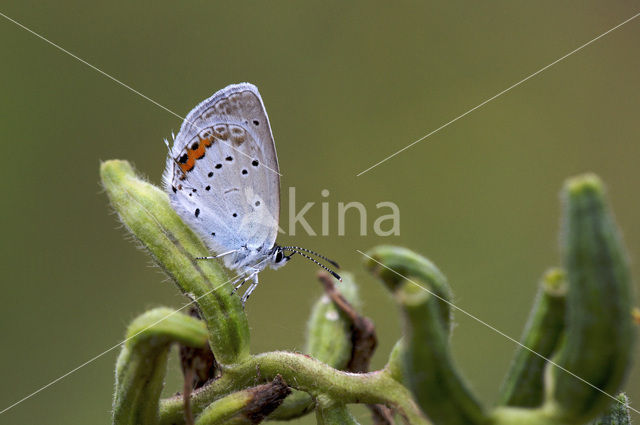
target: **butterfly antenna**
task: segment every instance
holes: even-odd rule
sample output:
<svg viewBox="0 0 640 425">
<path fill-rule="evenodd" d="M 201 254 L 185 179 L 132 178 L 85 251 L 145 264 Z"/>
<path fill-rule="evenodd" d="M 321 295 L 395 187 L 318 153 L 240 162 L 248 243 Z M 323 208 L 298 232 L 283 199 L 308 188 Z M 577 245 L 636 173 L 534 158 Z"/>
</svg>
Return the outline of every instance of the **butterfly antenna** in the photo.
<svg viewBox="0 0 640 425">
<path fill-rule="evenodd" d="M 292 247 L 285 248 L 304 257 L 313 262 L 328 272 L 338 280 L 341 282 L 342 278 L 335 272 L 313 258 L 299 251 L 292 249 Z"/>
<path fill-rule="evenodd" d="M 303 251 L 314 255 L 328 262 L 332 265 L 337 268 L 341 268 L 340 267 L 337 262 L 334 261 L 320 254 L 308 249 L 300 247 L 294 246 L 289 246 L 285 247 L 281 247 L 284 249 Z"/>
</svg>

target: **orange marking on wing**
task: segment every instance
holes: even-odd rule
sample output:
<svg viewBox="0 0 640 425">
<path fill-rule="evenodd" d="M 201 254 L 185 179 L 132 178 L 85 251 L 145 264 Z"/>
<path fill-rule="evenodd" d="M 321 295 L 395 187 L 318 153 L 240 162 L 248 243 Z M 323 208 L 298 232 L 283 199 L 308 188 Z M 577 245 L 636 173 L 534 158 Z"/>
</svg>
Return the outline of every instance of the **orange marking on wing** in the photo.
<svg viewBox="0 0 640 425">
<path fill-rule="evenodd" d="M 197 149 L 188 149 L 187 154 L 188 160 L 184 163 L 180 163 L 180 168 L 185 172 L 190 171 L 194 168 L 195 164 L 195 160 L 200 159 L 205 155 L 206 148 L 210 147 L 213 143 L 213 139 L 209 136 L 208 138 L 202 139 L 199 141 Z"/>
<path fill-rule="evenodd" d="M 192 153 L 195 159 L 199 159 L 203 157 L 205 155 L 205 151 L 207 147 L 204 142 L 203 140 L 201 143 L 199 143 L 198 149 L 189 151 L 189 157 L 191 157 Z"/>
<path fill-rule="evenodd" d="M 195 159 L 192 154 L 193 150 L 189 150 L 188 153 L 188 158 L 186 162 L 187 163 L 181 163 L 180 165 L 181 169 L 185 172 L 190 171 L 192 170 L 195 164 Z"/>
</svg>

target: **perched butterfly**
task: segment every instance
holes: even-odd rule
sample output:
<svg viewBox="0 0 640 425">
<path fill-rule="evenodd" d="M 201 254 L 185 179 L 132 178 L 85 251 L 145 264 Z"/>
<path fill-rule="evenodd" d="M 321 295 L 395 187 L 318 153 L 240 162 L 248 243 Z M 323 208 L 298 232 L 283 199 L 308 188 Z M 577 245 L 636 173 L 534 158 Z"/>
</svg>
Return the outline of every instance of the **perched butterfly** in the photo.
<svg viewBox="0 0 640 425">
<path fill-rule="evenodd" d="M 309 253 L 338 267 L 335 262 L 310 250 L 292 246 L 279 246 L 275 243 L 278 230 L 280 202 L 280 177 L 274 141 L 265 108 L 257 88 L 253 84 L 244 83 L 228 86 L 196 106 L 187 116 L 170 150 L 163 176 L 163 182 L 172 206 L 180 216 L 205 242 L 216 255 L 199 259 L 222 258 L 227 267 L 238 272 L 234 292 L 250 279 L 252 283 L 242 297 L 243 305 L 258 284 L 258 273 L 267 267 L 279 268 L 297 253 L 314 262 L 340 280 L 336 273 L 305 253 Z"/>
</svg>

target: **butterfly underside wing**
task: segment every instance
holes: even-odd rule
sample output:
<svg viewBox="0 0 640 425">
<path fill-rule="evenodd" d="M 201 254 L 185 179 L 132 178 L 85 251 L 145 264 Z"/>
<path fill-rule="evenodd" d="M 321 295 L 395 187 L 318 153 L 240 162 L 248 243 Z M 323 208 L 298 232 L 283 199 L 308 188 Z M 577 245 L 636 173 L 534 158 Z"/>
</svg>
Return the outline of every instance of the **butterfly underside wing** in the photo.
<svg viewBox="0 0 640 425">
<path fill-rule="evenodd" d="M 279 207 L 279 170 L 273 137 L 265 108 L 257 88 L 251 84 L 243 83 L 226 87 L 201 103 L 188 114 L 175 140 L 167 161 L 163 181 L 173 207 L 182 218 L 205 242 L 212 251 L 218 254 L 236 250 L 251 254 L 245 261 L 236 255 L 223 256 L 227 267 L 238 268 L 249 266 L 248 262 L 262 259 L 275 244 L 278 229 Z"/>
</svg>

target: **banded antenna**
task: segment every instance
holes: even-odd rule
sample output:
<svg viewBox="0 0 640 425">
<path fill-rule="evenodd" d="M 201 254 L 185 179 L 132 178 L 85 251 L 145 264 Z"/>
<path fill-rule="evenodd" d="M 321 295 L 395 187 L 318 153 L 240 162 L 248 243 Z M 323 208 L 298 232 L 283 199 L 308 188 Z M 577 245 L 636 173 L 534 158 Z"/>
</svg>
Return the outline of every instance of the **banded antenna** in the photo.
<svg viewBox="0 0 640 425">
<path fill-rule="evenodd" d="M 294 253 L 290 255 L 292 255 L 296 253 L 313 262 L 320 267 L 328 272 L 339 281 L 342 282 L 342 278 L 335 272 L 323 264 L 319 262 L 315 259 L 311 257 L 300 251 L 293 249 L 295 247 L 286 247 L 287 250 L 291 251 Z M 330 263 L 335 264 L 337 263 L 331 261 L 331 260 L 326 260 L 332 262 Z M 285 249 L 285 247 L 282 247 L 282 249 Z"/>
<path fill-rule="evenodd" d="M 335 267 L 339 269 L 340 267 L 337 262 L 334 261 L 318 253 L 308 249 L 300 247 L 294 246 L 284 246 L 286 247 L 282 247 L 282 249 L 287 249 L 292 250 L 303 251 L 314 255 L 328 262 Z"/>
</svg>

